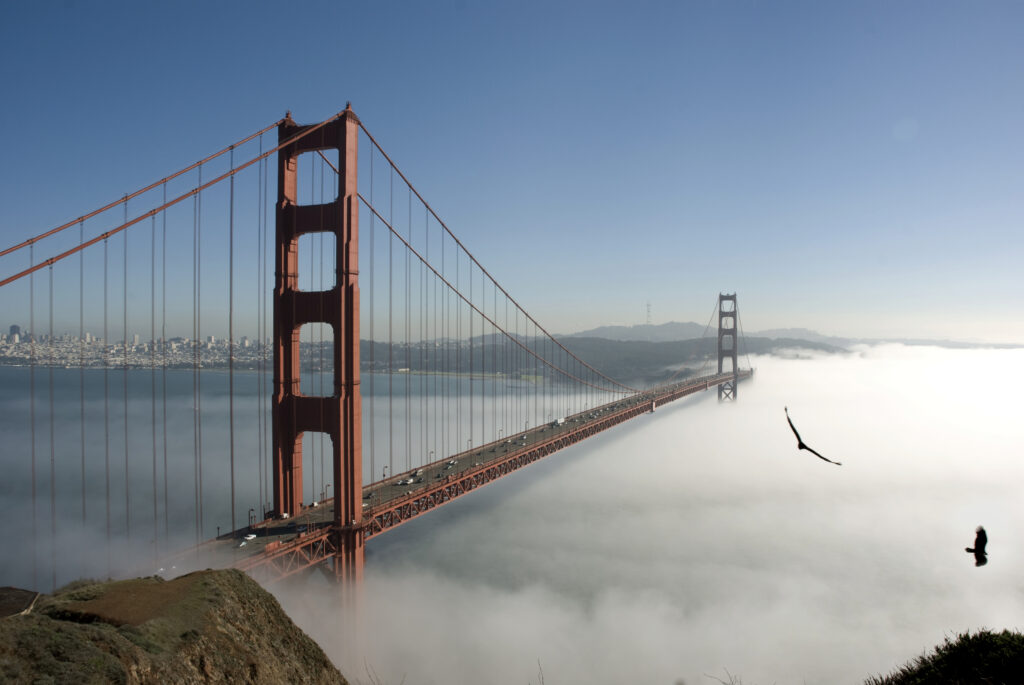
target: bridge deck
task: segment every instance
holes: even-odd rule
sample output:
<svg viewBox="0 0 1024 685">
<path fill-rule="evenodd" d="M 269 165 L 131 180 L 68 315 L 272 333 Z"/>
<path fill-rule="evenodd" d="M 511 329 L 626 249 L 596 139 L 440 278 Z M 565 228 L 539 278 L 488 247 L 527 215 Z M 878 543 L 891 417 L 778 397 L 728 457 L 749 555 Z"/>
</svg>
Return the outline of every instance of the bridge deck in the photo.
<svg viewBox="0 0 1024 685">
<path fill-rule="evenodd" d="M 732 373 L 686 379 L 682 382 L 657 388 L 567 417 L 563 423 L 552 422 L 460 453 L 364 487 L 362 532 L 365 540 L 397 526 L 550 454 L 628 420 L 649 412 L 663 404 L 716 386 L 735 378 Z M 334 515 L 333 500 L 305 507 L 299 515 L 286 519 L 268 519 L 205 543 L 187 552 L 200 556 L 207 566 L 241 568 L 261 580 L 276 580 L 329 559 L 335 553 L 332 532 Z M 749 377 L 751 370 L 740 370 L 738 379 Z"/>
</svg>

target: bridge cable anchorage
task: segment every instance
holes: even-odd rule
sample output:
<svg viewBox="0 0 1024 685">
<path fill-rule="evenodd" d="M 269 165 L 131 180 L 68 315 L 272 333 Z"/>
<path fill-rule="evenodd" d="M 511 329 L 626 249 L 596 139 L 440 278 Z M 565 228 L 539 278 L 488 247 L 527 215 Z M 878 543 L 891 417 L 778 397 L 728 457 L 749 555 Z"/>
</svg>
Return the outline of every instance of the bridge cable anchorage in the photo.
<svg viewBox="0 0 1024 685">
<path fill-rule="evenodd" d="M 273 148 L 221 175 L 182 194 L 177 197 L 77 246 L 73 247 L 30 268 L 14 274 L 0 281 L 1 287 L 66 258 L 84 249 L 124 230 L 191 197 L 242 171 L 282 149 L 291 145 L 342 116 L 345 112 L 340 112 L 332 117 L 301 131 Z M 6 254 L 31 243 L 27 242 L 5 251 Z M 201 168 L 203 162 L 200 162 L 190 168 Z M 118 206 L 124 200 L 120 200 L 110 206 Z M 96 216 L 95 213 L 83 217 Z"/>
<path fill-rule="evenodd" d="M 639 392 L 638 389 L 627 386 L 608 377 L 582 360 L 575 357 L 572 353 L 537 322 L 522 307 L 491 275 L 454 234 L 382 148 L 372 135 L 361 122 L 357 123 L 373 145 L 388 162 L 391 167 L 408 186 L 439 224 L 455 243 L 467 256 L 505 296 L 509 298 L 537 327 L 557 345 L 568 354 L 572 356 L 589 369 L 611 383 L 619 386 L 629 392 Z M 365 204 L 365 199 L 361 198 Z"/>
<path fill-rule="evenodd" d="M 0 251 L 0 258 L 34 243 L 63 231 L 70 227 L 103 213 L 119 205 L 123 202 L 134 198 L 167 183 L 167 182 L 187 173 L 198 166 L 213 160 L 234 148 L 252 140 L 277 126 L 284 120 L 280 119 L 274 123 L 207 157 L 164 178 L 91 212 L 10 247 Z"/>
<path fill-rule="evenodd" d="M 394 238 L 398 240 L 446 285 L 454 295 L 463 301 L 471 310 L 475 312 L 505 335 L 511 337 L 510 333 L 499 326 L 465 295 L 458 289 L 457 284 L 452 283 L 427 262 L 424 257 L 403 238 L 393 227 L 362 195 L 358 194 L 359 198 L 364 204 L 388 229 Z M 524 351 L 552 370 L 571 380 L 608 392 L 621 394 L 641 392 L 642 391 L 618 383 L 597 372 L 600 377 L 620 386 L 624 390 L 619 390 L 590 383 L 535 352 L 519 341 L 515 341 Z M 586 365 L 565 348 L 555 339 L 547 336 L 545 340 L 562 348 L 567 355 Z M 543 331 L 541 327 L 534 322 L 537 328 Z M 462 365 L 457 362 L 457 367 Z"/>
</svg>

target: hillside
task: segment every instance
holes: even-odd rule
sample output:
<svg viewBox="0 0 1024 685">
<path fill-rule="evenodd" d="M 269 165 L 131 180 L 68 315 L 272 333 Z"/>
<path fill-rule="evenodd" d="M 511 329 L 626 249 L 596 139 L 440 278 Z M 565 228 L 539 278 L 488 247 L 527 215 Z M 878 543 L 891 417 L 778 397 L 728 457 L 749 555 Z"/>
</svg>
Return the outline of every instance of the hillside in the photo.
<svg viewBox="0 0 1024 685">
<path fill-rule="evenodd" d="M 717 371 L 717 337 L 661 342 L 631 341 L 615 341 L 598 338 L 572 337 L 563 341 L 567 348 L 593 366 L 612 378 L 645 384 L 664 382 L 682 364 L 694 370 L 708 360 L 708 370 Z M 806 340 L 755 338 L 747 337 L 739 345 L 740 367 L 747 367 L 746 355 L 764 354 L 791 349 L 801 349 L 832 353 L 844 351 L 830 344 L 810 342 Z"/>
<path fill-rule="evenodd" d="M 271 595 L 238 570 L 196 572 L 167 582 L 156 577 L 101 583 L 77 582 L 53 594 L 39 596 L 30 612 L 0 619 L 0 680 L 6 682 L 143 683 L 347 683 L 318 645 L 291 621 Z"/>
</svg>

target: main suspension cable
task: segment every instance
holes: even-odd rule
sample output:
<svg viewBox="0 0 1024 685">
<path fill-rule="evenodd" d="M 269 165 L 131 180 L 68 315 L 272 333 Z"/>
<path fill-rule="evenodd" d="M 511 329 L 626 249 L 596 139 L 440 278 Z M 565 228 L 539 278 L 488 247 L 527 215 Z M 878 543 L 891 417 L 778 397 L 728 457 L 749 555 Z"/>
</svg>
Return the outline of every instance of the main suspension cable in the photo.
<svg viewBox="0 0 1024 685">
<path fill-rule="evenodd" d="M 366 206 L 389 230 L 394 238 L 398 240 L 444 283 L 454 294 L 485 320 L 500 330 L 505 335 L 511 337 L 509 333 L 498 326 L 496 322 L 488 317 L 454 285 L 426 261 L 424 257 L 403 238 L 393 227 L 361 194 L 357 194 L 359 198 Z M 520 342 L 516 341 L 519 346 L 524 348 L 527 352 L 552 370 L 574 381 L 606 391 L 619 394 L 640 392 L 639 390 L 622 386 L 626 390 L 619 390 L 595 385 L 556 365 L 547 359 L 543 358 Z M 547 335 L 546 339 L 559 346 L 568 354 L 590 368 L 586 363 L 578 359 L 551 337 Z M 611 380 L 601 374 L 597 372 L 600 377 Z M 531 319 L 537 328 L 541 327 Z"/>
<path fill-rule="evenodd" d="M 89 213 L 1 251 L 0 258 L 62 231 L 68 228 L 105 212 L 119 205 L 124 201 L 132 199 L 172 180 L 222 155 L 226 152 L 259 136 L 282 123 L 284 119 L 282 118 L 257 132 L 207 157 L 164 178 Z"/>
</svg>

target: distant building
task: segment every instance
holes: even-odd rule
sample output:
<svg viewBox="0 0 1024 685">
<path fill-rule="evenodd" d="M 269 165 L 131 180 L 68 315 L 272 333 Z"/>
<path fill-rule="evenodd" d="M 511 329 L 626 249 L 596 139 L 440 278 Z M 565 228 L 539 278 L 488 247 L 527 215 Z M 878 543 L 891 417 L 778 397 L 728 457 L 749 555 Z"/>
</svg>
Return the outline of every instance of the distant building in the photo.
<svg viewBox="0 0 1024 685">
<path fill-rule="evenodd" d="M 20 336 L 21 330 L 19 325 L 11 325 L 9 329 L 9 334 L 12 338 L 15 336 Z"/>
</svg>

